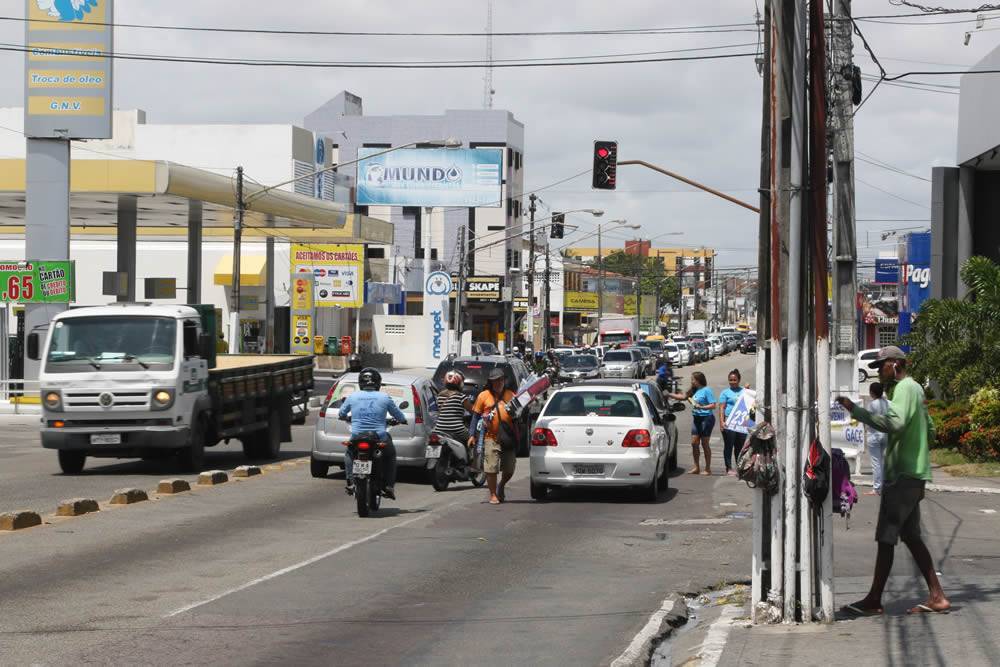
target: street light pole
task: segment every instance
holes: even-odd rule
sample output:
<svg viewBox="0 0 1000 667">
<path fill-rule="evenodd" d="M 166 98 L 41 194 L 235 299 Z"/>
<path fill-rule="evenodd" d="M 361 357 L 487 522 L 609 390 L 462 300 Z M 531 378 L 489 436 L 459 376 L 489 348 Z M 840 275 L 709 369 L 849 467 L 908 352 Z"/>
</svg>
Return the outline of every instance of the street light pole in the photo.
<svg viewBox="0 0 1000 667">
<path fill-rule="evenodd" d="M 527 274 L 527 334 L 534 350 L 539 348 L 535 342 L 534 313 L 534 287 L 535 265 L 535 224 L 536 202 L 537 196 L 532 193 L 529 197 L 530 230 L 529 235 L 529 258 Z"/>
<path fill-rule="evenodd" d="M 241 273 L 241 245 L 245 206 L 244 193 L 244 169 L 240 165 L 237 169 L 236 182 L 236 208 L 234 220 L 234 228 L 232 290 L 233 304 L 230 313 L 230 330 L 229 353 L 236 354 L 240 353 L 242 335 L 240 321 Z"/>
</svg>

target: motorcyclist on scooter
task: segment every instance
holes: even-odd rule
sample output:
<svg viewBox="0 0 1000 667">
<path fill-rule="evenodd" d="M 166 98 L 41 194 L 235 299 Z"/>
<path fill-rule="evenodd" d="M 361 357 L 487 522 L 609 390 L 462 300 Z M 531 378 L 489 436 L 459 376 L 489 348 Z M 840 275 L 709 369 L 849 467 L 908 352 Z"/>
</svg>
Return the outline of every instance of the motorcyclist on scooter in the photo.
<svg viewBox="0 0 1000 667">
<path fill-rule="evenodd" d="M 387 430 L 386 416 L 389 415 L 401 424 L 407 424 L 406 417 L 387 394 L 380 392 L 382 381 L 381 375 L 375 368 L 364 368 L 358 376 L 359 391 L 350 394 L 344 401 L 339 410 L 339 418 L 344 419 L 351 414 L 351 432 L 353 436 L 372 431 L 376 432 L 385 444 L 383 451 L 385 496 L 391 499 L 395 499 L 394 487 L 396 479 L 396 451 L 391 437 Z M 345 457 L 345 472 L 348 490 L 353 489 L 353 457 L 348 447 Z"/>
<path fill-rule="evenodd" d="M 469 431 L 465 421 L 467 411 L 471 411 L 473 400 L 463 392 L 465 379 L 462 373 L 454 369 L 447 372 L 444 377 L 445 388 L 437 395 L 438 414 L 433 431 L 462 443 L 468 447 L 466 443 L 469 439 Z M 472 460 L 471 452 L 467 460 Z"/>
</svg>

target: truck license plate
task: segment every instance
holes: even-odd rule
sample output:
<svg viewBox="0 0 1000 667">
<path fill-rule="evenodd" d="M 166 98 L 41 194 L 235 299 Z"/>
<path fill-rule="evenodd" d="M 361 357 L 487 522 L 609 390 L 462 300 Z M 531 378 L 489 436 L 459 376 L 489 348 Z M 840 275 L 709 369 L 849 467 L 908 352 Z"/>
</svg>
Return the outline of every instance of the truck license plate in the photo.
<svg viewBox="0 0 1000 667">
<path fill-rule="evenodd" d="M 121 434 L 92 434 L 90 440 L 91 444 L 98 445 L 108 445 L 121 444 L 122 440 Z"/>
<path fill-rule="evenodd" d="M 425 452 L 425 458 L 430 459 L 435 459 L 440 457 L 441 450 L 441 446 L 439 445 L 437 446 L 427 446 Z"/>
<path fill-rule="evenodd" d="M 367 475 L 371 473 L 372 461 L 353 461 L 352 474 L 357 475 Z"/>
</svg>

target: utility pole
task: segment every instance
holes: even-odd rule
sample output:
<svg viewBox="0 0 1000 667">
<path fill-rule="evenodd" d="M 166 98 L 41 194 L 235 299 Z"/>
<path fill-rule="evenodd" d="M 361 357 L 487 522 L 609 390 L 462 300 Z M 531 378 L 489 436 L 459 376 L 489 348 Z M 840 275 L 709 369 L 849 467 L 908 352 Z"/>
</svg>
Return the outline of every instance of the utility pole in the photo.
<svg viewBox="0 0 1000 667">
<path fill-rule="evenodd" d="M 694 313 L 697 315 L 699 311 L 700 302 L 699 295 L 699 288 L 701 281 L 701 272 L 702 260 L 704 253 L 704 248 L 702 248 L 701 255 L 695 258 L 695 270 L 694 293 Z"/>
<path fill-rule="evenodd" d="M 236 208 L 234 220 L 233 261 L 232 286 L 232 302 L 230 318 L 230 332 L 229 351 L 231 355 L 240 353 L 242 334 L 240 320 L 241 281 L 241 246 L 245 207 L 244 190 L 244 169 L 240 165 L 237 169 L 236 184 Z"/>
<path fill-rule="evenodd" d="M 544 324 L 544 336 L 543 347 L 547 349 L 554 346 L 551 340 L 551 307 L 550 300 L 551 292 L 550 288 L 551 274 L 550 268 L 551 250 L 547 241 L 546 243 L 545 256 L 545 264 L 544 297 L 545 309 L 543 310 Z"/>
<path fill-rule="evenodd" d="M 597 228 L 598 250 L 598 306 L 597 333 L 596 344 L 600 344 L 600 331 L 601 321 L 603 317 L 603 298 L 604 276 L 604 269 L 602 243 L 602 225 L 598 224 Z"/>
<path fill-rule="evenodd" d="M 462 225 L 459 230 L 459 252 L 458 283 L 456 292 L 455 307 L 454 328 L 457 341 L 456 345 L 458 353 L 461 353 L 461 339 L 463 328 L 463 308 L 462 303 L 465 287 L 465 279 L 467 250 L 466 237 L 466 226 Z"/>
<path fill-rule="evenodd" d="M 530 234 L 529 235 L 529 258 L 527 274 L 527 288 L 528 292 L 527 301 L 528 305 L 527 310 L 527 340 L 530 340 L 533 348 L 538 349 L 535 339 L 534 316 L 534 296 L 535 260 L 535 224 L 536 202 L 537 196 L 532 193 L 529 197 Z"/>
</svg>

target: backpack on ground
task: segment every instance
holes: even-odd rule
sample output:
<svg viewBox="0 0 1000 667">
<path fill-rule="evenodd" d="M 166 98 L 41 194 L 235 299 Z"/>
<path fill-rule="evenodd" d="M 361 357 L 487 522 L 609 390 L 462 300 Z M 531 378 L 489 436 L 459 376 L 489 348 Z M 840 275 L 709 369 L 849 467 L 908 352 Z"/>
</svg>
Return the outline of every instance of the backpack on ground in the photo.
<svg viewBox="0 0 1000 667">
<path fill-rule="evenodd" d="M 761 422 L 751 429 L 746 442 L 737 459 L 737 476 L 751 488 L 758 488 L 771 495 L 777 494 L 780 484 L 780 473 L 776 459 L 775 437 L 773 428 L 768 422 Z"/>
<path fill-rule="evenodd" d="M 813 440 L 810 446 L 804 470 L 803 485 L 803 491 L 809 499 L 815 512 L 819 511 L 826 499 L 830 489 L 831 458 L 823 448 L 818 440 Z"/>
<path fill-rule="evenodd" d="M 838 448 L 833 448 L 832 455 L 833 511 L 846 518 L 849 522 L 851 510 L 857 502 L 859 497 L 856 489 L 851 480 L 850 466 L 842 450 Z"/>
</svg>

